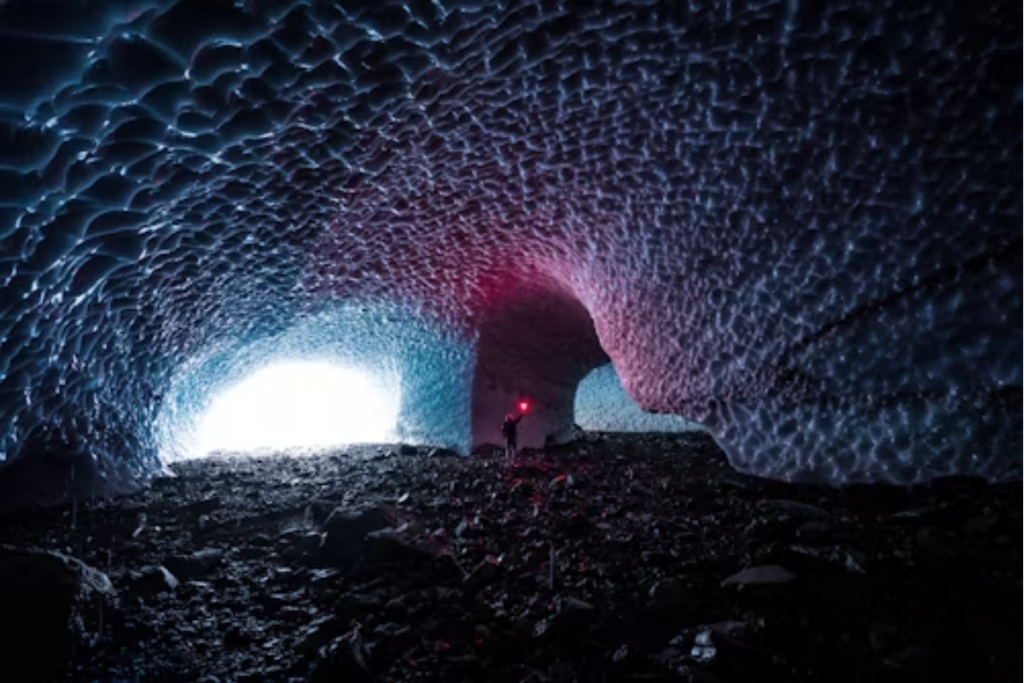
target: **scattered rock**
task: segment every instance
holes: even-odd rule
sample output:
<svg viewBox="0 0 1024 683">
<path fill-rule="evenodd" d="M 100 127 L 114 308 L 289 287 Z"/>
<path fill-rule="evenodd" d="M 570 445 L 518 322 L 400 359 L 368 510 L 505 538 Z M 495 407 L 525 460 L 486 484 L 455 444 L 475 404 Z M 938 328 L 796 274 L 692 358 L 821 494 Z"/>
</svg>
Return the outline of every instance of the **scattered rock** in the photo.
<svg viewBox="0 0 1024 683">
<path fill-rule="evenodd" d="M 225 554 L 222 550 L 214 548 L 206 548 L 187 555 L 175 555 L 167 557 L 163 564 L 175 577 L 195 578 L 207 575 L 222 563 Z"/>
<path fill-rule="evenodd" d="M 366 557 L 373 562 L 425 562 L 430 560 L 440 553 L 440 548 L 421 535 L 417 535 L 407 527 L 387 528 L 371 532 L 366 535 Z"/>
<path fill-rule="evenodd" d="M 649 591 L 649 596 L 652 606 L 658 611 L 666 613 L 676 612 L 686 606 L 688 592 L 684 583 L 679 579 L 674 577 L 661 580 L 654 584 Z"/>
<path fill-rule="evenodd" d="M 817 520 L 812 520 L 801 525 L 796 531 L 796 537 L 805 541 L 819 541 L 826 540 L 833 528 L 831 524 L 825 521 Z"/>
<path fill-rule="evenodd" d="M 592 615 L 596 609 L 593 605 L 585 601 L 569 596 L 557 598 L 557 613 L 563 615 L 575 616 L 580 615 Z"/>
<path fill-rule="evenodd" d="M 212 496 L 195 502 L 188 506 L 190 512 L 199 515 L 209 514 L 215 511 L 221 507 L 221 498 L 218 496 Z"/>
<path fill-rule="evenodd" d="M 78 609 L 89 636 L 73 641 L 74 680 L 323 680 L 573 680 L 608 680 L 809 681 L 899 680 L 918 671 L 945 671 L 958 642 L 969 644 L 970 679 L 1005 680 L 1015 657 L 1013 635 L 983 625 L 1007 623 L 1019 586 L 1020 486 L 825 488 L 769 482 L 735 473 L 710 441 L 648 435 L 588 437 L 586 455 L 570 445 L 548 453 L 526 450 L 511 464 L 480 448 L 475 457 L 372 457 L 378 447 L 352 447 L 346 456 L 227 457 L 173 464 L 178 477 L 126 500 L 79 506 L 74 529 L 69 509 L 0 527 L 0 543 L 40 542 L 77 550 L 82 560 L 108 571 L 130 598 L 117 609 Z M 973 608 L 974 616 L 917 614 L 923 606 L 947 604 L 966 587 L 991 587 L 991 608 Z M 170 591 L 159 566 L 184 571 L 178 588 Z M 922 637 L 920 624 L 945 623 L 937 636 Z M 795 588 L 772 591 L 767 586 L 797 578 Z M 889 518 L 898 510 L 919 510 L 923 515 Z M 895 640 L 871 628 L 883 622 Z M 964 603 L 989 604 L 972 594 Z"/>
<path fill-rule="evenodd" d="M 419 449 L 415 446 L 407 444 L 401 444 L 398 450 L 398 454 L 404 456 L 413 456 L 419 454 Z"/>
<path fill-rule="evenodd" d="M 863 554 L 851 549 L 836 547 L 825 548 L 798 544 L 793 544 L 790 549 L 799 554 L 825 561 L 853 573 L 862 574 L 866 572 L 865 566 L 866 562 Z"/>
<path fill-rule="evenodd" d="M 345 628 L 334 615 L 316 618 L 298 630 L 297 635 L 297 649 L 304 654 L 311 654 L 316 652 L 322 647 L 328 644 L 334 638 L 344 632 Z"/>
<path fill-rule="evenodd" d="M 984 534 L 990 531 L 998 525 L 1000 521 L 999 516 L 989 515 L 981 515 L 970 519 L 965 522 L 963 526 L 964 531 L 971 534 Z"/>
<path fill-rule="evenodd" d="M 308 678 L 309 683 L 334 683 L 338 681 L 354 682 L 373 681 L 369 664 L 369 654 L 358 627 L 344 635 L 336 638 L 320 650 L 319 657 L 313 666 Z"/>
<path fill-rule="evenodd" d="M 779 511 L 794 516 L 818 518 L 826 518 L 829 513 L 820 507 L 798 501 L 782 499 L 768 499 L 761 502 L 760 507 L 769 510 Z"/>
<path fill-rule="evenodd" d="M 934 492 L 947 493 L 958 493 L 982 491 L 988 486 L 988 482 L 982 477 L 970 475 L 949 475 L 947 476 L 937 477 L 931 480 L 928 485 L 929 489 Z"/>
<path fill-rule="evenodd" d="M 324 525 L 325 531 L 321 548 L 325 556 L 338 561 L 353 561 L 365 550 L 365 540 L 368 533 L 390 527 L 399 522 L 401 515 L 393 508 L 382 506 L 363 506 L 359 507 L 338 507 L 333 510 Z"/>
<path fill-rule="evenodd" d="M 691 651 L 691 657 L 697 664 L 708 672 L 705 676 L 730 681 L 781 681 L 785 680 L 770 658 L 751 644 L 729 634 L 721 629 L 705 627 L 695 635 Z"/>
<path fill-rule="evenodd" d="M 162 565 L 149 565 L 130 573 L 129 584 L 132 591 L 143 597 L 148 597 L 176 590 L 179 585 L 178 579 Z"/>
<path fill-rule="evenodd" d="M 163 490 L 173 487 L 177 482 L 178 476 L 170 470 L 165 468 L 151 478 L 150 483 L 151 487 L 156 490 Z"/>
<path fill-rule="evenodd" d="M 720 586 L 736 586 L 741 587 L 759 585 L 785 584 L 797 579 L 796 575 L 783 567 L 776 565 L 764 565 L 747 568 L 723 580 Z"/>
<path fill-rule="evenodd" d="M 499 573 L 499 568 L 493 560 L 489 558 L 485 558 L 476 565 L 473 568 L 465 578 L 466 581 L 471 581 L 477 583 L 485 583 L 490 581 Z"/>
</svg>

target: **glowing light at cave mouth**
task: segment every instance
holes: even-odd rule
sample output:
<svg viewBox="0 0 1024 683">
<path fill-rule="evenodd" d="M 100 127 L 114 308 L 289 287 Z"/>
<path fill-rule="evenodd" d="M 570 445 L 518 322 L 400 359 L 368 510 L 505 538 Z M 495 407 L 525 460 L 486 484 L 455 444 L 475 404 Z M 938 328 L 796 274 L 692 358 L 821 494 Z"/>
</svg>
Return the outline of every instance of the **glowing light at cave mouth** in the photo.
<svg viewBox="0 0 1024 683">
<path fill-rule="evenodd" d="M 388 442 L 394 439 L 400 403 L 399 391 L 366 372 L 357 369 L 324 362 L 289 362 L 270 365 L 257 371 L 214 398 L 199 424 L 197 448 L 193 452 L 193 457 L 204 457 L 214 451 L 278 450 L 298 447 L 317 448 L 347 444 Z"/>
</svg>

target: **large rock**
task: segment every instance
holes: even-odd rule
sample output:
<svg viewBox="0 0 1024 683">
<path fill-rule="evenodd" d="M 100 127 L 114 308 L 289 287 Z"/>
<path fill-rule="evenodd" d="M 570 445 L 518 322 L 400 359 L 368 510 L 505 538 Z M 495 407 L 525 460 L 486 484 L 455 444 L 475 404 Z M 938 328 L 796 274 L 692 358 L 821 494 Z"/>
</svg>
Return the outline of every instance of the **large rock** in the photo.
<svg viewBox="0 0 1024 683">
<path fill-rule="evenodd" d="M 149 565 L 130 573 L 128 583 L 131 591 L 140 596 L 148 598 L 156 595 L 175 591 L 179 585 L 178 579 L 162 565 Z"/>
<path fill-rule="evenodd" d="M 168 556 L 164 562 L 164 566 L 177 577 L 195 578 L 207 575 L 219 566 L 224 558 L 224 552 L 216 548 L 205 548 L 186 555 L 178 555 Z"/>
<path fill-rule="evenodd" d="M 20 549 L 0 545 L 0 656 L 6 680 L 19 681 L 54 680 L 64 677 L 70 659 L 95 635 L 102 631 L 104 619 L 109 619 L 116 600 L 116 593 L 107 575 L 75 558 L 58 553 L 35 549 Z"/>
<path fill-rule="evenodd" d="M 350 562 L 360 556 L 367 548 L 367 536 L 373 532 L 399 527 L 412 521 L 411 516 L 395 508 L 386 506 L 352 506 L 335 508 L 325 523 L 325 531 L 321 548 L 324 555 L 330 559 L 341 562 Z"/>
<path fill-rule="evenodd" d="M 396 528 L 390 527 L 371 532 L 365 538 L 366 555 L 372 562 L 389 563 L 413 563 L 430 561 L 440 553 L 440 545 L 423 535 L 421 525 L 407 523 Z"/>
<path fill-rule="evenodd" d="M 796 575 L 783 567 L 776 565 L 764 565 L 747 568 L 725 579 L 721 583 L 722 587 L 733 586 L 740 587 L 785 584 L 797 579 Z"/>
<path fill-rule="evenodd" d="M 375 680 L 370 671 L 369 654 L 358 627 L 348 633 L 335 639 L 328 645 L 321 648 L 307 679 L 312 683 L 325 683 L 337 681 L 366 682 Z"/>
<path fill-rule="evenodd" d="M 691 597 L 685 584 L 679 578 L 671 577 L 659 581 L 650 588 L 649 595 L 652 606 L 661 613 L 671 613 L 684 608 Z"/>
</svg>

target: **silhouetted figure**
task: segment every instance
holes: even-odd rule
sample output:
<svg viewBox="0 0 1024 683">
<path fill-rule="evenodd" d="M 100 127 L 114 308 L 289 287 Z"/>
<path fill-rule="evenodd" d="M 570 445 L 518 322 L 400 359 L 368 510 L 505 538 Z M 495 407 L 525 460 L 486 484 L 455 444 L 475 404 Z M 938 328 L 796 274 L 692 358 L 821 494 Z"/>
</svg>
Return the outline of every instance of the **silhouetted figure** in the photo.
<svg viewBox="0 0 1024 683">
<path fill-rule="evenodd" d="M 501 428 L 506 442 L 505 455 L 510 458 L 515 456 L 517 451 L 517 430 L 518 424 L 526 413 L 521 413 L 518 417 L 513 415 L 512 413 L 508 413 L 505 418 Z"/>
</svg>

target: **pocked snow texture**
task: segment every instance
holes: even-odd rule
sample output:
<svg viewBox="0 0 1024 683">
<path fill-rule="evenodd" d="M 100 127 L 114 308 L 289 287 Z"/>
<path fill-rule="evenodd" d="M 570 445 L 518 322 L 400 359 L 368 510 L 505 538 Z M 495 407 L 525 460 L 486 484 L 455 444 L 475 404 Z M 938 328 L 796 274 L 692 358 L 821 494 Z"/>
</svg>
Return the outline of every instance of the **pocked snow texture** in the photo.
<svg viewBox="0 0 1024 683">
<path fill-rule="evenodd" d="M 629 2 L 213 0 L 89 1 L 8 0 L 0 4 L 0 433 L 8 456 L 57 444 L 93 454 L 98 465 L 140 472 L 154 464 L 153 417 L 175 370 L 219 345 L 278 334 L 327 302 L 396 302 L 440 319 L 469 340 L 522 286 L 542 286 L 585 307 L 629 394 L 646 409 L 673 412 L 706 423 L 738 467 L 772 477 L 912 481 L 956 471 L 1015 478 L 1021 470 L 1021 4 L 1012 2 Z"/>
</svg>

